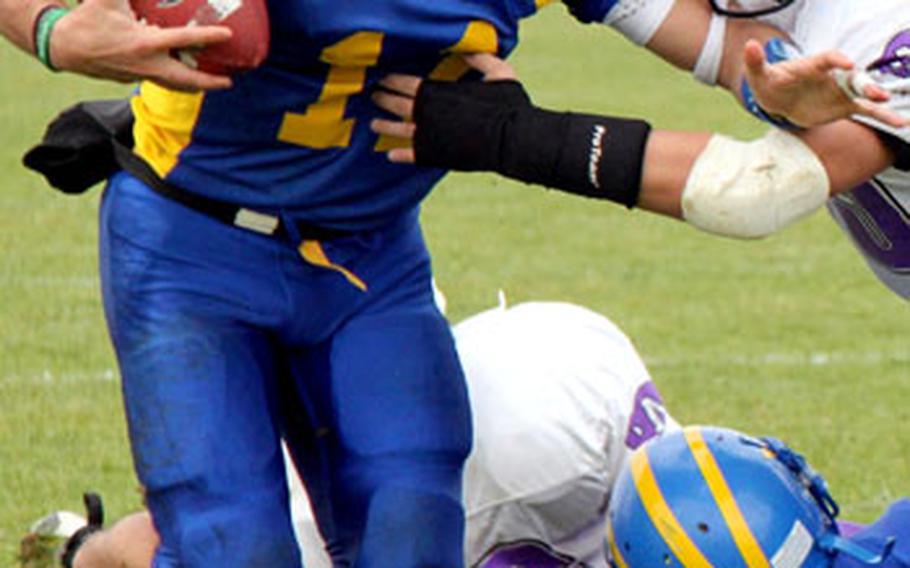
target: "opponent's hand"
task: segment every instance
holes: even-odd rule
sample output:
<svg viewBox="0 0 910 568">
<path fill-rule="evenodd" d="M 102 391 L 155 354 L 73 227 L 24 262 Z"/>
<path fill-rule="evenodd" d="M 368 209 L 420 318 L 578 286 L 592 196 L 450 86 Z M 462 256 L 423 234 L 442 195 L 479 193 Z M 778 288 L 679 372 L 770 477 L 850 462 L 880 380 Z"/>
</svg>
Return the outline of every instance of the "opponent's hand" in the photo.
<svg viewBox="0 0 910 568">
<path fill-rule="evenodd" d="M 188 91 L 223 89 L 231 86 L 231 78 L 195 71 L 171 56 L 172 51 L 204 46 L 230 39 L 232 30 L 222 26 L 201 26 L 164 29 L 139 23 L 131 10 L 128 0 L 84 0 L 58 22 L 51 38 L 50 54 L 52 63 L 59 69 L 94 77 L 124 82 L 131 82 L 147 79 L 173 89 Z"/>
<path fill-rule="evenodd" d="M 758 41 L 747 41 L 743 55 L 745 76 L 759 105 L 769 114 L 783 116 L 799 126 L 810 127 L 857 115 L 867 116 L 894 127 L 900 128 L 909 125 L 910 121 L 882 104 L 890 99 L 889 92 L 873 82 L 866 82 L 862 87 L 862 92 L 851 95 L 838 82 L 836 74 L 853 72 L 854 63 L 842 53 L 831 51 L 807 57 L 792 59 L 771 64 L 767 60 L 764 49 Z"/>
<path fill-rule="evenodd" d="M 383 89 L 374 93 L 372 99 L 381 108 L 397 116 L 401 120 L 374 119 L 371 123 L 371 128 L 375 133 L 413 141 L 418 126 L 414 124 L 415 104 L 424 81 L 420 78 L 411 75 L 391 74 L 379 82 Z M 484 82 L 515 80 L 516 74 L 510 65 L 503 60 L 491 54 L 479 53 L 464 56 L 465 61 L 473 68 L 482 73 Z M 387 157 L 392 161 L 398 163 L 415 163 L 414 147 L 390 149 Z M 494 101 L 499 95 L 499 89 L 487 89 L 482 85 L 472 91 L 472 97 L 481 103 L 487 95 Z"/>
</svg>

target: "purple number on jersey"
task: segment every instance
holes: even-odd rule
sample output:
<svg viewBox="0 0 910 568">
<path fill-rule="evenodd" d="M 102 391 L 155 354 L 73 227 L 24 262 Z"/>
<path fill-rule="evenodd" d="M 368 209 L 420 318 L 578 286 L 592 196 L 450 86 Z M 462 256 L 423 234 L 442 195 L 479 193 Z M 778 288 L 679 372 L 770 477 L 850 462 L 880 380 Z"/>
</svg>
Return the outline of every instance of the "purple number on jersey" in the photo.
<svg viewBox="0 0 910 568">
<path fill-rule="evenodd" d="M 892 271 L 899 273 L 910 271 L 910 216 L 881 184 L 873 180 L 847 193 L 836 196 L 830 203 L 841 217 L 859 246 L 865 254 Z"/>
<path fill-rule="evenodd" d="M 553 550 L 545 544 L 537 541 L 522 541 L 513 543 L 502 545 L 487 556 L 478 564 L 478 568 L 510 568 L 523 567 L 546 568 L 568 568 L 582 565 L 575 560 Z"/>
<path fill-rule="evenodd" d="M 662 433 L 667 422 L 667 413 L 664 407 L 662 397 L 654 384 L 649 381 L 641 386 L 635 396 L 633 411 L 630 419 L 625 441 L 626 446 L 632 450 L 636 449 L 650 439 Z"/>
</svg>

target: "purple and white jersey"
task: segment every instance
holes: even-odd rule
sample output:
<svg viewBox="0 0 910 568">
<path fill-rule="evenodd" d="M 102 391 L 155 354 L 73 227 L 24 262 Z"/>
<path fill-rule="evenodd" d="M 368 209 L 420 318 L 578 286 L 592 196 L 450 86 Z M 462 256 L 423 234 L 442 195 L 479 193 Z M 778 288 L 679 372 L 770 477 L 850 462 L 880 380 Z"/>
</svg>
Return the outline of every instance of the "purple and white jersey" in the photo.
<svg viewBox="0 0 910 568">
<path fill-rule="evenodd" d="M 629 453 L 649 439 L 679 427 L 667 413 L 645 367 L 629 339 L 611 321 L 587 309 L 570 304 L 534 302 L 482 312 L 453 327 L 468 385 L 474 421 L 474 447 L 465 467 L 464 492 L 467 525 L 465 559 L 469 566 L 483 568 L 584 566 L 606 568 L 605 543 L 606 507 L 613 482 Z M 291 488 L 293 516 L 307 568 L 332 566 L 324 552 L 302 488 L 295 482 Z"/>
<path fill-rule="evenodd" d="M 905 86 L 892 94 L 891 107 L 910 117 L 910 0 L 802 0 L 779 14 L 768 18 L 769 22 L 788 32 L 804 53 L 811 54 L 835 48 L 843 52 L 885 85 Z M 910 173 L 891 168 L 850 192 L 842 194 L 829 201 L 829 211 L 841 227 L 851 238 L 877 276 L 898 295 L 910 300 Z M 856 120 L 910 143 L 910 128 L 895 129 L 863 117 L 856 116 Z"/>
<path fill-rule="evenodd" d="M 516 565 L 516 559 L 534 557 L 534 567 L 580 565 L 604 567 L 605 511 L 614 479 L 630 452 L 654 436 L 678 427 L 668 415 L 644 365 L 627 336 L 602 315 L 572 304 L 539 302 L 495 309 L 473 316 L 455 327 L 456 343 L 467 378 L 474 419 L 474 449 L 466 464 L 464 497 L 467 517 L 466 558 L 472 566 L 488 568 Z"/>
</svg>

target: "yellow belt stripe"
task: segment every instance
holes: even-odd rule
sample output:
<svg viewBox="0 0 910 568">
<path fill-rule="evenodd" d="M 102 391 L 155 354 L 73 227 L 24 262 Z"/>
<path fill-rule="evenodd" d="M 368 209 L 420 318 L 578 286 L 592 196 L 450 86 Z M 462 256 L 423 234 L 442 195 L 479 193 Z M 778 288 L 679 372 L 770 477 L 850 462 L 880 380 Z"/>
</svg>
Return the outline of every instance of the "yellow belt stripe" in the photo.
<svg viewBox="0 0 910 568">
<path fill-rule="evenodd" d="M 313 240 L 304 240 L 299 247 L 299 252 L 304 259 L 311 264 L 336 271 L 343 275 L 351 284 L 362 291 L 367 292 L 367 284 L 355 274 L 344 267 L 333 263 L 327 256 L 320 242 Z"/>
<path fill-rule="evenodd" d="M 645 451 L 637 451 L 632 454 L 631 463 L 633 481 L 643 504 L 653 524 L 682 565 L 687 568 L 712 568 L 712 566 L 689 537 L 670 508 L 660 490 L 655 478 Z"/>
<path fill-rule="evenodd" d="M 685 434 L 689 447 L 713 496 L 716 503 L 730 530 L 739 551 L 749 568 L 770 568 L 770 564 L 747 523 L 714 457 L 706 443 L 699 428 L 687 429 Z"/>
</svg>

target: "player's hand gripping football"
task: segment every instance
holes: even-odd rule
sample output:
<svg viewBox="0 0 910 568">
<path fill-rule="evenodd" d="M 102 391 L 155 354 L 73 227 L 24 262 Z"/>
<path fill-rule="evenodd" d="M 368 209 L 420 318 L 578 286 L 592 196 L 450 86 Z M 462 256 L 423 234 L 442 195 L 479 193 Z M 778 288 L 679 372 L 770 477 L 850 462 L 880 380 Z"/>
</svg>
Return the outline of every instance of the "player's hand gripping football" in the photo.
<svg viewBox="0 0 910 568">
<path fill-rule="evenodd" d="M 508 102 L 503 97 L 516 97 L 516 104 L 529 104 L 527 97 L 516 80 L 516 74 L 509 64 L 492 54 L 477 53 L 465 56 L 465 60 L 469 65 L 483 74 L 483 80 L 487 83 L 500 81 L 499 85 L 490 85 L 467 92 L 471 87 L 471 83 L 439 85 L 450 90 L 450 98 L 442 104 L 457 103 L 448 107 L 447 117 L 435 117 L 439 120 L 456 119 L 451 121 L 456 128 L 432 128 L 433 132 L 451 139 L 459 137 L 462 130 L 471 130 L 474 117 L 480 119 L 478 127 L 483 127 L 483 117 L 471 115 L 473 110 L 482 111 L 484 96 L 494 97 L 497 103 Z M 381 108 L 399 117 L 401 120 L 374 119 L 371 124 L 372 131 L 380 134 L 413 141 L 417 130 L 414 121 L 415 103 L 420 96 L 424 80 L 417 76 L 394 74 L 382 79 L 381 84 L 384 89 L 373 93 L 373 101 Z M 391 161 L 399 163 L 414 163 L 416 159 L 414 147 L 389 150 L 388 156 Z M 483 169 L 479 167 L 463 167 L 470 161 L 469 148 L 456 149 L 444 141 L 427 141 L 427 146 L 439 144 L 459 153 L 458 169 Z"/>
<path fill-rule="evenodd" d="M 148 79 L 173 89 L 190 91 L 230 88 L 231 78 L 193 69 L 172 56 L 173 52 L 188 48 L 196 48 L 230 40 L 232 31 L 225 26 L 195 26 L 163 28 L 141 24 L 133 14 L 128 0 L 85 0 L 59 21 L 52 37 L 51 59 L 57 68 L 94 77 L 124 82 Z"/>
<path fill-rule="evenodd" d="M 759 42 L 753 40 L 747 43 L 743 54 L 744 74 L 757 101 L 764 111 L 772 115 L 781 116 L 802 127 L 810 127 L 857 115 L 863 115 L 898 128 L 908 126 L 908 120 L 884 105 L 890 98 L 889 93 L 873 81 L 864 79 L 865 75 L 855 71 L 853 62 L 843 54 L 833 51 L 772 63 L 768 62 L 764 49 Z"/>
</svg>

